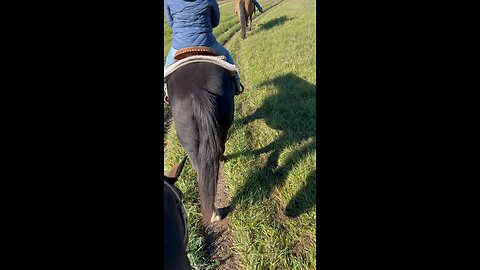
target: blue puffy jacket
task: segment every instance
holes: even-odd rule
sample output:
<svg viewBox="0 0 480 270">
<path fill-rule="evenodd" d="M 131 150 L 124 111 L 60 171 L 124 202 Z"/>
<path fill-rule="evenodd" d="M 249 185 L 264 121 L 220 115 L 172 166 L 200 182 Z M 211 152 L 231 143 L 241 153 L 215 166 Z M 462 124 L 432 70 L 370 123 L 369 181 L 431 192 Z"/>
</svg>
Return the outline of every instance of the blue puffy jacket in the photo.
<svg viewBox="0 0 480 270">
<path fill-rule="evenodd" d="M 176 50 L 188 47 L 197 46 L 212 46 L 216 41 L 216 39 L 212 32 L 214 28 L 218 26 L 220 21 L 220 12 L 216 0 L 166 0 L 165 7 L 165 14 L 168 25 L 172 28 L 172 47 Z"/>
</svg>

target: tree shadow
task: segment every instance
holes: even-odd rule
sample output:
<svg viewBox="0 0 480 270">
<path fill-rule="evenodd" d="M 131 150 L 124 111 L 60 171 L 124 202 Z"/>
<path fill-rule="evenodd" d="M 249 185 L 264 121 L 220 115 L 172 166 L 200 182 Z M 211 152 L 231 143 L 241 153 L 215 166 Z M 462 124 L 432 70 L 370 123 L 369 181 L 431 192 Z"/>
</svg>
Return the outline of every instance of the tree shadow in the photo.
<svg viewBox="0 0 480 270">
<path fill-rule="evenodd" d="M 249 201 L 253 203 L 265 197 L 269 197 L 275 188 L 284 184 L 290 171 L 308 155 L 316 151 L 316 141 L 311 139 L 316 137 L 316 86 L 291 73 L 262 84 L 274 84 L 278 90 L 278 94 L 267 98 L 262 106 L 251 115 L 235 121 L 237 126 L 246 125 L 247 133 L 249 124 L 258 119 L 263 119 L 270 128 L 283 131 L 281 135 L 265 147 L 227 155 L 227 159 L 233 159 L 241 155 L 255 155 L 262 162 L 259 169 L 246 178 L 245 185 L 233 196 L 229 210 L 233 210 L 239 203 Z M 289 214 L 293 217 L 298 216 L 312 207 L 311 203 L 304 204 L 300 202 L 315 202 L 315 189 L 312 189 L 312 181 L 315 182 L 314 174 L 309 174 L 306 187 L 302 188 L 293 198 L 289 204 Z M 285 149 L 297 148 L 299 144 L 303 146 L 290 153 L 283 160 L 279 166 L 279 158 Z"/>
<path fill-rule="evenodd" d="M 283 24 L 288 21 L 293 19 L 286 16 L 282 16 L 271 20 L 266 23 L 263 23 L 258 27 L 262 30 L 268 30 L 276 26 Z"/>
</svg>

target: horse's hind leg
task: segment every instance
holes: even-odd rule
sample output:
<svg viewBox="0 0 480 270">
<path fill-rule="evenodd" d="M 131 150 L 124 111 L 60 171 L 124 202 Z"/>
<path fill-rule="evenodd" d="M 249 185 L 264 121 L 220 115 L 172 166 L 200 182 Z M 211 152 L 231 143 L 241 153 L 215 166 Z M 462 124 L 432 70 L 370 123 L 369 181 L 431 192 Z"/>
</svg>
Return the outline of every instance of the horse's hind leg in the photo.
<svg viewBox="0 0 480 270">
<path fill-rule="evenodd" d="M 228 160 L 224 154 L 225 152 L 225 146 L 227 138 L 228 133 L 228 129 L 227 131 L 223 131 L 222 129 L 220 136 L 221 136 L 221 158 L 220 160 L 224 162 L 227 162 Z"/>
<path fill-rule="evenodd" d="M 196 123 L 193 119 L 193 112 L 187 109 L 178 107 L 176 106 L 172 106 L 172 113 L 178 138 L 181 145 L 187 153 L 190 161 L 194 169 L 197 170 L 198 143 L 199 139 L 198 129 L 196 127 Z"/>
<path fill-rule="evenodd" d="M 226 93 L 223 95 L 217 97 L 217 104 L 222 104 L 218 109 L 220 133 L 219 131 L 220 138 L 221 150 L 221 161 L 227 161 L 226 157 L 224 156 L 225 152 L 225 148 L 226 142 L 228 138 L 228 132 L 233 122 L 234 114 L 234 98 L 233 93 Z M 231 84 L 230 80 L 227 76 L 224 82 L 223 82 L 225 86 Z"/>
<path fill-rule="evenodd" d="M 205 160 L 202 161 L 202 156 L 205 156 L 205 153 L 201 154 L 200 147 L 200 140 L 201 142 L 200 134 L 197 123 L 191 120 L 193 117 L 190 118 L 188 110 L 184 110 L 182 116 L 174 117 L 174 121 L 176 126 L 177 135 L 180 143 L 187 153 L 193 167 L 197 174 L 197 181 L 199 189 L 200 205 L 202 214 L 211 213 L 211 217 L 210 222 L 213 222 L 221 220 L 221 214 L 215 206 L 215 196 L 217 183 L 218 179 L 206 179 L 199 176 L 201 170 L 205 176 Z M 209 187 L 213 184 L 213 193 L 211 193 Z M 207 217 L 203 215 L 203 220 L 206 221 Z M 210 206 L 208 202 L 210 200 L 213 202 Z M 212 162 L 219 162 L 218 160 Z"/>
</svg>

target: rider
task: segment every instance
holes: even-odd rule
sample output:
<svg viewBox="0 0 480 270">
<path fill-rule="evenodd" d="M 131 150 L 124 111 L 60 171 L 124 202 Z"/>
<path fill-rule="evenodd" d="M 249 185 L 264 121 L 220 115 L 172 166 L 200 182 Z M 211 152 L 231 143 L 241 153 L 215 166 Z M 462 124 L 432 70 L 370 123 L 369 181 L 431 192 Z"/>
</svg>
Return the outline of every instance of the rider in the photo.
<svg viewBox="0 0 480 270">
<path fill-rule="evenodd" d="M 263 13 L 263 10 L 261 6 L 258 2 L 257 0 L 253 0 L 254 5 L 255 5 L 260 12 Z"/>
<path fill-rule="evenodd" d="M 218 42 L 213 34 L 213 29 L 219 25 L 220 21 L 220 12 L 218 4 L 216 0 L 165 0 L 165 14 L 168 25 L 172 28 L 172 45 L 169 51 L 164 68 L 165 69 L 170 65 L 174 63 L 174 55 L 177 50 L 189 47 L 204 46 L 211 48 L 218 55 L 225 55 L 227 63 L 235 64 L 229 52 Z M 238 73 L 235 74 L 235 94 L 240 94 L 243 90 L 243 86 L 240 82 Z M 166 83 L 163 90 L 166 92 Z"/>
</svg>

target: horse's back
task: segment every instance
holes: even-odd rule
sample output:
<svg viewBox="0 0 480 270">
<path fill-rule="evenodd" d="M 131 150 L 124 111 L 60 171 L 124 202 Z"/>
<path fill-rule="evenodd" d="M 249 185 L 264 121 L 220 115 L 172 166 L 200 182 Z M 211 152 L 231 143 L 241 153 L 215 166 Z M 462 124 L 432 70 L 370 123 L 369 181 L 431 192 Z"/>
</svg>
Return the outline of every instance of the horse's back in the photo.
<svg viewBox="0 0 480 270">
<path fill-rule="evenodd" d="M 244 9 L 246 11 L 246 15 L 247 17 L 252 15 L 254 12 L 254 4 L 252 0 L 243 0 L 244 5 Z M 243 1 L 237 0 L 235 6 L 235 11 L 238 15 L 240 11 L 243 10 L 243 9 L 239 8 L 242 2 Z"/>
<path fill-rule="evenodd" d="M 208 91 L 216 95 L 227 96 L 233 97 L 234 91 L 232 78 L 227 70 L 215 64 L 209 63 L 193 63 L 188 65 L 187 65 L 180 68 L 172 74 L 168 82 L 169 88 L 173 90 L 169 92 L 169 98 L 175 98 L 176 95 L 179 98 L 183 98 L 187 95 L 198 92 L 203 89 Z"/>
</svg>

